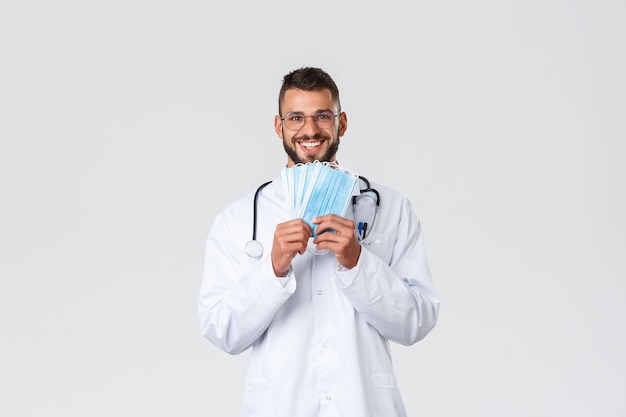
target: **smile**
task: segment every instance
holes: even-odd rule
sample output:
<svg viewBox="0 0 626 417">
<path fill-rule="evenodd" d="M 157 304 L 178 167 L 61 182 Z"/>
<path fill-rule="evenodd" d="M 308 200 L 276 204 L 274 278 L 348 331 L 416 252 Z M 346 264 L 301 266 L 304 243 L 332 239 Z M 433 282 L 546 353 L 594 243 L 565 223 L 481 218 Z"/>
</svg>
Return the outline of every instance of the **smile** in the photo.
<svg viewBox="0 0 626 417">
<path fill-rule="evenodd" d="M 308 150 L 312 150 L 320 146 L 322 142 L 322 141 L 317 140 L 319 141 L 311 141 L 303 142 L 299 142 L 300 146 L 301 146 Z"/>
</svg>

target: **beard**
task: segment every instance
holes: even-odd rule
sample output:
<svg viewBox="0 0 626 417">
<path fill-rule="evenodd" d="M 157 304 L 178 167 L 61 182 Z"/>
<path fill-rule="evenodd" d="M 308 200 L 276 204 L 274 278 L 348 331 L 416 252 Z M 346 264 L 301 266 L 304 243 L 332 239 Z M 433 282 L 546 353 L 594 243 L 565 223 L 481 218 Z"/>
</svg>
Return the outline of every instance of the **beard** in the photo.
<svg viewBox="0 0 626 417">
<path fill-rule="evenodd" d="M 293 137 L 290 141 L 283 139 L 283 146 L 289 158 L 296 164 L 302 164 L 318 160 L 321 162 L 327 162 L 334 159 L 338 150 L 340 141 L 339 135 L 339 131 L 337 128 L 336 136 L 337 140 L 331 143 L 331 138 L 327 135 L 316 135 L 312 137 L 302 136 Z M 321 157 L 317 158 L 310 157 L 309 160 L 305 160 L 297 154 L 297 142 L 301 140 L 324 140 L 325 142 L 330 144 L 325 152 Z"/>
</svg>

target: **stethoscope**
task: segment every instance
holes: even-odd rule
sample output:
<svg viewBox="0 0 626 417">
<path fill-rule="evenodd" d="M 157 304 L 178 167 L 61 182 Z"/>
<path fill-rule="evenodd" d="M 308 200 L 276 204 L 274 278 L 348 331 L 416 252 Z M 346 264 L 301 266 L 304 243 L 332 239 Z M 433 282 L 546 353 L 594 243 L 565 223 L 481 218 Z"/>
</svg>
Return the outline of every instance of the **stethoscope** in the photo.
<svg viewBox="0 0 626 417">
<path fill-rule="evenodd" d="M 380 203 L 380 195 L 378 191 L 371 187 L 369 180 L 364 177 L 359 175 L 359 179 L 365 183 L 366 187 L 359 190 L 361 195 L 352 196 L 352 208 L 353 218 L 356 218 L 356 208 L 358 198 L 365 193 L 372 193 L 375 197 L 375 206 L 373 218 L 371 223 L 360 222 L 356 225 L 359 241 L 364 244 L 374 226 L 379 209 Z M 257 216 L 258 198 L 261 191 L 262 190 L 273 181 L 267 181 L 259 186 L 255 193 L 253 203 L 253 222 L 252 239 L 245 244 L 248 256 L 255 258 L 260 258 L 263 253 L 263 246 L 256 238 L 258 214 Z"/>
</svg>

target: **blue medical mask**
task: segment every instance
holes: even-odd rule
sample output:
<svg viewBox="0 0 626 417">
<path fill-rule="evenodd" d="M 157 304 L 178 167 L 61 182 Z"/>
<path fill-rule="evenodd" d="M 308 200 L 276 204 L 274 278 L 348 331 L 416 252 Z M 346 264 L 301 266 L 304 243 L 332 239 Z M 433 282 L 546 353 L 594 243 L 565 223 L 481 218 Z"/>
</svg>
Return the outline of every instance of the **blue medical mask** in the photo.
<svg viewBox="0 0 626 417">
<path fill-rule="evenodd" d="M 290 213 L 293 218 L 302 218 L 311 228 L 315 237 L 317 225 L 312 224 L 313 218 L 323 215 L 332 214 L 344 216 L 354 189 L 358 181 L 358 176 L 346 169 L 342 169 L 335 163 L 314 161 L 316 162 L 296 165 L 290 168 L 285 168 L 281 174 L 283 178 L 283 183 L 287 200 L 290 204 Z"/>
</svg>

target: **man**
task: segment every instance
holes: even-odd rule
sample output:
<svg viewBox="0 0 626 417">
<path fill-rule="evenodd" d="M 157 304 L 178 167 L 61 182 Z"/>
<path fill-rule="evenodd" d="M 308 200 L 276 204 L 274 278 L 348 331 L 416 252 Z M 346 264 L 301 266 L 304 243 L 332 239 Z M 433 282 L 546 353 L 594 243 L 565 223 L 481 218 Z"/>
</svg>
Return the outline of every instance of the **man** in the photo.
<svg viewBox="0 0 626 417">
<path fill-rule="evenodd" d="M 439 302 L 425 257 L 420 225 L 408 200 L 390 189 L 372 182 L 370 195 L 378 195 L 379 213 L 364 219 L 358 203 L 342 217 L 331 214 L 313 219 L 317 232 L 313 239 L 310 226 L 301 219 L 290 219 L 281 179 L 279 175 L 271 184 L 234 202 L 215 218 L 207 239 L 204 275 L 199 296 L 199 313 L 202 335 L 226 352 L 236 354 L 251 349 L 241 416 L 289 417 L 337 416 L 348 417 L 398 417 L 406 415 L 393 372 L 388 340 L 408 346 L 424 338 L 437 323 Z M 341 109 L 338 89 L 330 76 L 320 69 L 305 67 L 285 75 L 279 97 L 279 113 L 273 122 L 287 154 L 287 168 L 299 163 L 322 161 L 335 162 L 340 140 L 347 128 L 347 116 Z M 247 255 L 246 246 L 254 229 L 261 246 L 272 251 Z M 309 244 L 328 253 L 317 255 L 306 249 Z M 365 233 L 354 224 L 370 223 L 370 230 Z M 354 194 L 360 196 L 358 186 Z"/>
</svg>

